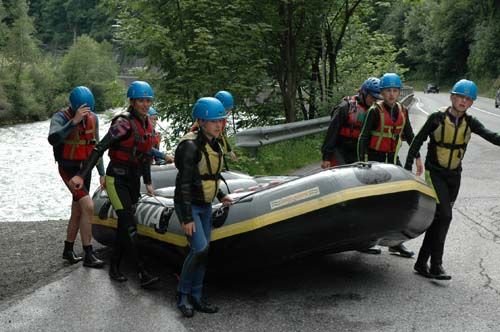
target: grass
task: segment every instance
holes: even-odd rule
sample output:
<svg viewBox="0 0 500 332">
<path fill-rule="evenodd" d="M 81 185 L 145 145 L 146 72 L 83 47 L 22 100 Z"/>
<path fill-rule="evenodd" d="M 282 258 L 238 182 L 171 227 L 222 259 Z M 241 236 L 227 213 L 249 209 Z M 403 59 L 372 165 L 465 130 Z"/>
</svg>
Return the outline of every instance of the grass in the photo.
<svg viewBox="0 0 500 332">
<path fill-rule="evenodd" d="M 315 162 L 321 162 L 321 154 L 320 150 L 324 137 L 324 133 L 312 135 L 276 143 L 263 146 L 257 150 L 257 154 L 248 149 L 237 148 L 233 137 L 230 138 L 230 143 L 239 159 L 236 163 L 227 158 L 229 169 L 242 171 L 251 175 L 283 175 L 288 174 L 295 170 Z"/>
</svg>

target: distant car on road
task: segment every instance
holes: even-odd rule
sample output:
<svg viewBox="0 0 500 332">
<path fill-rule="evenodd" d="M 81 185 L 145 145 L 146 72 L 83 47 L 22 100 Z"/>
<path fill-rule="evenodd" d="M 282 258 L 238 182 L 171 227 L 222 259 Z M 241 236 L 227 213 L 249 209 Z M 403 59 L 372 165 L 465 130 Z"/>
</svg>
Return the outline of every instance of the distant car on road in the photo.
<svg viewBox="0 0 500 332">
<path fill-rule="evenodd" d="M 500 105 L 500 90 L 499 88 L 496 94 L 495 103 L 495 108 L 498 108 Z"/>
<path fill-rule="evenodd" d="M 429 83 L 425 89 L 424 88 L 424 93 L 439 93 L 439 88 L 436 84 L 432 83 Z"/>
</svg>

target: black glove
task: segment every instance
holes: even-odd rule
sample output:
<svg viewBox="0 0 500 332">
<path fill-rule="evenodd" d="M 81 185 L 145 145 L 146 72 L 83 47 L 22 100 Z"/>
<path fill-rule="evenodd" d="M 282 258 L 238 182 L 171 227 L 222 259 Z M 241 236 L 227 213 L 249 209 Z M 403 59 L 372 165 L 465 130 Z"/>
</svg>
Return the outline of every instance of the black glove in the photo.
<svg viewBox="0 0 500 332">
<path fill-rule="evenodd" d="M 223 206 L 222 206 L 216 210 L 212 213 L 212 224 L 214 228 L 218 228 L 224 225 L 225 222 L 228 215 L 229 207 Z"/>
</svg>

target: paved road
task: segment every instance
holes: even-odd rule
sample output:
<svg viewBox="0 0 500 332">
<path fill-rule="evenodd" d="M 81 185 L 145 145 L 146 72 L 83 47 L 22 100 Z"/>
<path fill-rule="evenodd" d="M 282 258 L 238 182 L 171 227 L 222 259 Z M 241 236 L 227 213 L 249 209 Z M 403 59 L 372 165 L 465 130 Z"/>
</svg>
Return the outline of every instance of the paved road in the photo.
<svg viewBox="0 0 500 332">
<path fill-rule="evenodd" d="M 257 271 L 251 274 L 209 278 L 207 288 L 211 299 L 221 307 L 221 312 L 214 315 L 198 314 L 192 319 L 182 319 L 174 309 L 173 293 L 176 281 L 167 267 L 158 270 L 163 280 L 159 290 L 146 292 L 138 289 L 135 279 L 121 286 L 110 282 L 105 271 L 96 271 L 79 268 L 50 284 L 15 302 L 0 304 L 0 331 L 126 331 L 338 331 L 498 331 L 500 324 L 500 252 L 500 183 L 496 166 L 500 164 L 500 149 L 477 137 L 473 137 L 465 158 L 461 192 L 455 206 L 454 217 L 446 246 L 445 265 L 454 278 L 449 282 L 432 281 L 415 275 L 412 270 L 414 259 L 404 259 L 384 252 L 378 256 L 349 252 L 296 262 L 271 270 Z M 424 123 L 427 113 L 448 102 L 448 94 L 428 95 L 417 93 L 418 102 L 410 111 L 415 131 Z M 493 108 L 493 100 L 479 98 L 471 112 L 490 128 L 500 132 L 500 111 Z M 410 248 L 417 251 L 421 241 L 421 237 L 407 243 Z M 81 285 L 86 285 L 79 291 L 75 290 Z M 406 153 L 403 149 L 403 161 Z"/>
</svg>

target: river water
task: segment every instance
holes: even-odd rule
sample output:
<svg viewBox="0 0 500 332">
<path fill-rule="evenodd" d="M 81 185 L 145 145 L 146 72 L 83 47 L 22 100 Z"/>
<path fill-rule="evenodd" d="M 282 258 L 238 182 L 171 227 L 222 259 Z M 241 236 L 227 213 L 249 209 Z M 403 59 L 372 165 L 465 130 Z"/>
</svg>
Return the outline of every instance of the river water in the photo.
<svg viewBox="0 0 500 332">
<path fill-rule="evenodd" d="M 64 219 L 68 219 L 70 214 L 71 196 L 59 175 L 53 155 L 52 148 L 47 139 L 50 124 L 50 120 L 25 124 L 0 127 L 0 222 L 19 221 L 38 221 Z M 117 110 L 111 110 L 107 114 L 99 115 L 100 137 L 104 136 L 109 126 L 110 113 Z M 95 167 L 92 175 L 91 194 L 97 187 L 100 181 Z M 106 166 L 108 161 L 106 152 L 104 161 Z"/>
</svg>

